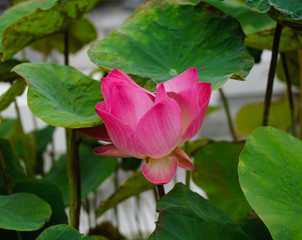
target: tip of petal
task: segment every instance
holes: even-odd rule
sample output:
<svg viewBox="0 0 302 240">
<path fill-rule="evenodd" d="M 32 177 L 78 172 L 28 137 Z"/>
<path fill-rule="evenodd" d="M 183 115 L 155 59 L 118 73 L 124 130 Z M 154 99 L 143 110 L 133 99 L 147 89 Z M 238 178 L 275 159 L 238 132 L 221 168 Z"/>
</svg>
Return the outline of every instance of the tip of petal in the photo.
<svg viewBox="0 0 302 240">
<path fill-rule="evenodd" d="M 158 185 L 161 185 L 169 183 L 174 177 L 176 173 L 178 164 L 176 158 L 174 157 L 165 157 L 167 158 L 157 159 L 150 159 L 150 162 L 148 163 L 143 164 L 142 168 L 142 172 L 146 179 L 151 182 Z"/>
</svg>

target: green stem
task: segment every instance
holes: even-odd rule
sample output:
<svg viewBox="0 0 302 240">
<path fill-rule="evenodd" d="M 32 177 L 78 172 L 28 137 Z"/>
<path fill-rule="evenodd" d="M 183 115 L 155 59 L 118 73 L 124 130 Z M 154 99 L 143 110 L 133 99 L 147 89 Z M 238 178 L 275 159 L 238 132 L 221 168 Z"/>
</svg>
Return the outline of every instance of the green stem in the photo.
<svg viewBox="0 0 302 240">
<path fill-rule="evenodd" d="M 237 137 L 235 133 L 235 130 L 234 129 L 232 120 L 229 108 L 229 105 L 226 97 L 222 89 L 220 88 L 219 90 L 220 94 L 224 107 L 227 117 L 228 124 L 230 133 L 231 133 L 233 140 L 233 141 L 237 141 Z"/>
<path fill-rule="evenodd" d="M 280 53 L 284 72 L 287 86 L 287 93 L 289 101 L 290 112 L 291 116 L 292 128 L 292 132 L 293 136 L 296 136 L 296 124 L 294 108 L 294 104 L 292 91 L 290 77 L 287 64 L 286 57 L 284 53 Z"/>
<path fill-rule="evenodd" d="M 263 125 L 263 126 L 267 126 L 268 124 L 268 120 L 270 105 L 272 96 L 273 84 L 276 70 L 277 60 L 279 48 L 280 36 L 281 38 L 282 25 L 281 25 L 277 23 L 277 25 L 275 31 L 272 49 L 272 53 L 269 71 L 266 91 L 264 103 Z"/>
<path fill-rule="evenodd" d="M 81 201 L 81 186 L 80 177 L 79 154 L 79 143 L 76 138 L 76 129 L 66 129 L 67 156 L 67 164 L 68 178 L 69 200 L 69 209 L 70 225 L 78 230 L 79 227 L 80 215 Z"/>
<path fill-rule="evenodd" d="M 79 142 L 77 139 L 76 133 L 77 133 L 75 129 L 70 129 L 66 128 L 66 135 L 67 157 L 68 183 L 69 193 L 69 207 L 70 225 L 78 230 L 79 228 L 80 219 L 81 199 L 81 177 L 80 172 L 79 149 Z M 69 35 L 67 31 L 64 34 L 64 62 L 67 67 L 69 64 Z"/>
<path fill-rule="evenodd" d="M 185 183 L 186 187 L 190 189 L 191 175 L 191 171 L 187 170 L 186 171 L 186 176 Z M 190 145 L 189 141 L 186 141 L 184 144 L 185 151 L 187 154 L 189 158 L 191 158 L 191 154 Z"/>
<path fill-rule="evenodd" d="M 118 177 L 118 167 L 116 167 L 115 171 L 114 180 L 114 184 L 115 192 L 117 191 L 119 186 Z M 118 208 L 116 205 L 114 208 L 114 212 L 116 220 L 117 226 L 116 226 L 118 230 L 119 228 L 119 221 L 118 212 Z M 117 162 L 117 159 L 116 160 Z"/>
<path fill-rule="evenodd" d="M 165 197 L 165 191 L 163 185 L 157 185 L 158 197 L 160 200 L 164 195 Z"/>
<path fill-rule="evenodd" d="M 5 161 L 2 150 L 0 147 L 0 165 L 2 169 L 2 173 L 3 177 L 6 187 L 8 195 L 11 195 L 13 193 L 10 181 L 8 175 Z"/>
<path fill-rule="evenodd" d="M 299 116 L 299 138 L 302 139 L 302 49 L 298 49 L 298 53 L 299 69 L 299 87 L 300 93 L 299 97 L 300 101 Z"/>
</svg>

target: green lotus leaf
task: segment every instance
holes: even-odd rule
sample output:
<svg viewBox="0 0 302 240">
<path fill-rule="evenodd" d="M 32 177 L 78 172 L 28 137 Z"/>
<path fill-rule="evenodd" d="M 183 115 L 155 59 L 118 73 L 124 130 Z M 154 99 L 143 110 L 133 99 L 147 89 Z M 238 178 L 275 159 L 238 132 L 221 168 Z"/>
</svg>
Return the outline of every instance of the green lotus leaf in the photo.
<svg viewBox="0 0 302 240">
<path fill-rule="evenodd" d="M 246 46 L 255 48 L 260 49 L 266 49 L 271 50 L 274 36 L 275 28 L 271 28 L 258 32 L 252 33 L 246 36 L 244 43 Z M 284 52 L 296 50 L 302 47 L 302 35 L 301 31 L 297 31 L 288 27 L 283 27 L 279 45 L 279 52 Z"/>
<path fill-rule="evenodd" d="M 31 231 L 36 230 L 42 227 L 49 219 L 52 213 L 51 208 L 47 202 L 37 197 L 36 195 L 28 193 L 16 193 L 7 196 L 5 195 L 0 195 L 0 228 L 12 230 L 25 231 Z"/>
<path fill-rule="evenodd" d="M 237 169 L 239 156 L 243 147 L 242 143 L 213 142 L 200 149 L 194 157 L 194 165 L 195 167 L 192 174 L 193 181 L 201 188 L 205 191 L 210 201 L 224 211 L 236 222 L 243 218 L 252 210 L 245 198 L 239 185 Z"/>
<path fill-rule="evenodd" d="M 97 126 L 97 125 L 101 124 L 101 120 L 95 111 L 95 105 L 103 100 L 101 95 L 100 86 L 101 83 L 90 78 L 71 67 L 48 63 L 25 63 L 17 65 L 13 70 L 27 81 L 29 88 L 27 98 L 29 107 L 33 114 L 47 123 L 54 126 L 69 128 L 77 128 Z"/>
<path fill-rule="evenodd" d="M 247 5 L 245 0 L 227 0 L 223 1 L 211 0 L 203 0 L 216 7 L 225 13 L 233 17 L 239 21 L 245 34 L 248 35 L 252 33 L 259 32 L 268 29 L 273 28 L 277 25 L 276 24 L 267 14 L 263 14 L 250 10 Z"/>
<path fill-rule="evenodd" d="M 21 61 L 14 59 L 10 59 L 4 62 L 0 62 L 0 82 L 11 82 L 19 77 L 18 76 L 16 73 L 14 73 L 10 72 L 12 68 L 16 65 L 21 63 Z"/>
<path fill-rule="evenodd" d="M 27 85 L 24 79 L 18 79 L 7 91 L 0 96 L 0 112 L 4 110 L 10 106 L 10 104 L 14 101 L 16 97 L 22 95 Z"/>
<path fill-rule="evenodd" d="M 264 103 L 252 103 L 243 106 L 239 110 L 236 115 L 235 121 L 237 130 L 243 135 L 248 135 L 252 133 L 256 128 L 262 126 L 263 115 L 264 109 Z M 281 129 L 285 131 L 291 127 L 291 117 L 288 99 L 286 99 L 275 101 L 271 103 L 269 114 L 269 118 L 268 125 Z M 295 110 L 295 116 L 297 116 L 297 107 Z"/>
<path fill-rule="evenodd" d="M 238 240 L 245 240 L 249 239 L 245 233 L 235 224 L 229 216 L 209 201 L 205 199 L 198 194 L 188 189 L 181 183 L 177 183 L 172 190 L 157 203 L 157 210 L 160 212 L 158 221 L 156 223 L 156 229 L 149 239 L 168 239 L 179 240 L 188 239 L 192 240 L 209 239 Z"/>
<path fill-rule="evenodd" d="M 301 28 L 302 22 L 302 5 L 300 1 L 292 0 L 246 0 L 247 2 L 248 7 L 252 9 L 253 11 L 257 11 L 262 13 L 266 13 L 267 12 L 271 17 L 280 22 L 283 24 L 290 25 L 288 26 L 294 27 Z"/>
<path fill-rule="evenodd" d="M 83 0 L 30 0 L 18 4 L 6 10 L 0 18 L 0 52 L 2 55 L 2 61 L 8 60 L 10 58 L 16 53 L 28 45 L 33 41 L 55 33 L 62 32 L 68 30 L 72 23 L 77 19 L 81 17 L 93 7 L 99 0 L 81 1 Z"/>
<path fill-rule="evenodd" d="M 82 18 L 75 21 L 69 28 L 69 53 L 76 53 L 81 49 L 87 44 L 97 39 L 97 33 L 95 28 L 93 24 L 86 18 Z M 51 52 L 51 51 L 55 49 L 64 54 L 64 33 L 58 33 L 52 35 L 36 41 L 31 45 L 31 49 L 32 48 L 43 53 L 46 58 Z"/>
<path fill-rule="evenodd" d="M 241 154 L 238 167 L 239 175 L 239 182 L 247 200 L 268 228 L 274 240 L 298 240 L 302 239 L 302 232 L 301 225 L 302 217 L 301 213 L 302 197 L 302 177 L 301 173 L 302 165 L 302 141 L 289 134 L 273 127 L 262 127 L 255 130 L 249 137 Z"/>
<path fill-rule="evenodd" d="M 214 90 L 220 88 L 230 78 L 243 80 L 253 65 L 253 60 L 243 45 L 242 41 L 244 35 L 238 22 L 214 8 L 203 2 L 196 5 L 176 4 L 171 1 L 154 0 L 147 1 L 133 13 L 121 27 L 114 30 L 104 39 L 96 42 L 90 47 L 88 54 L 91 60 L 99 66 L 107 71 L 118 68 L 130 75 L 141 85 L 151 89 L 155 89 L 155 85 L 170 79 L 192 67 L 196 67 L 199 74 L 199 81 L 211 82 Z"/>
<path fill-rule="evenodd" d="M 70 226 L 63 224 L 59 224 L 61 225 L 52 226 L 43 231 L 36 240 L 81 240 L 93 240 L 93 238 L 84 236 L 85 235 L 80 234 L 77 230 Z"/>
</svg>

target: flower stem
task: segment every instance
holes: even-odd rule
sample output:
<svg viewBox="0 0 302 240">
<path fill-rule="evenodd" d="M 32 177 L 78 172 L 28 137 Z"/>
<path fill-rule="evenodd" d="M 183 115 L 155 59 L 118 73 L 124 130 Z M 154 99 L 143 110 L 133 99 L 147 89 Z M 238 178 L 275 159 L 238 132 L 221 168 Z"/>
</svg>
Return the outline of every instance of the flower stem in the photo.
<svg viewBox="0 0 302 240">
<path fill-rule="evenodd" d="M 191 171 L 187 170 L 186 170 L 186 176 L 185 183 L 186 187 L 190 189 L 191 175 Z M 187 154 L 190 159 L 191 157 L 190 142 L 188 141 L 187 140 L 184 144 L 185 151 Z"/>
<path fill-rule="evenodd" d="M 277 25 L 275 31 L 273 43 L 271 60 L 270 65 L 268 77 L 268 79 L 266 91 L 264 103 L 265 104 L 264 109 L 263 122 L 263 126 L 267 126 L 268 124 L 268 119 L 270 106 L 272 95 L 273 85 L 275 74 L 277 62 L 278 53 L 279 49 L 279 45 L 281 34 L 282 29 L 282 25 L 281 25 L 277 23 Z"/>
<path fill-rule="evenodd" d="M 81 186 L 80 173 L 79 154 L 78 149 L 79 151 L 79 143 L 76 139 L 76 129 L 66 129 L 67 156 L 67 163 L 68 179 L 69 201 L 69 209 L 70 225 L 78 230 L 79 227 L 80 213 L 81 203 Z"/>
<path fill-rule="evenodd" d="M 294 109 L 294 104 L 292 91 L 290 77 L 287 64 L 286 57 L 284 53 L 281 53 L 281 59 L 285 76 L 287 87 L 287 92 L 289 101 L 290 113 L 291 115 L 292 131 L 293 136 L 296 136 L 296 125 Z"/>
<path fill-rule="evenodd" d="M 6 167 L 6 165 L 2 150 L 0 147 L 0 165 L 2 169 L 2 173 L 3 177 L 6 187 L 8 195 L 11 195 L 13 193 L 10 181 L 8 175 Z"/>
<path fill-rule="evenodd" d="M 165 197 L 165 191 L 163 185 L 157 185 L 157 193 L 158 191 L 159 201 L 164 195 Z"/>
<path fill-rule="evenodd" d="M 228 124 L 230 133 L 231 133 L 233 140 L 233 141 L 237 141 L 237 137 L 235 133 L 231 116 L 228 102 L 226 97 L 222 89 L 220 88 L 219 90 L 220 94 L 224 107 L 227 117 Z"/>
<path fill-rule="evenodd" d="M 79 150 L 79 141 L 77 140 L 76 129 L 70 129 L 66 128 L 66 135 L 67 157 L 67 165 L 68 177 L 69 199 L 69 209 L 70 225 L 78 230 L 79 228 L 80 217 L 81 201 L 81 178 L 80 173 Z M 64 63 L 67 67 L 69 64 L 69 35 L 67 31 L 64 34 Z"/>
<path fill-rule="evenodd" d="M 299 100 L 300 98 L 300 102 L 299 106 L 300 104 L 299 113 L 299 138 L 302 139 L 302 49 L 298 49 L 298 54 L 299 70 L 299 84 L 300 96 Z"/>
</svg>

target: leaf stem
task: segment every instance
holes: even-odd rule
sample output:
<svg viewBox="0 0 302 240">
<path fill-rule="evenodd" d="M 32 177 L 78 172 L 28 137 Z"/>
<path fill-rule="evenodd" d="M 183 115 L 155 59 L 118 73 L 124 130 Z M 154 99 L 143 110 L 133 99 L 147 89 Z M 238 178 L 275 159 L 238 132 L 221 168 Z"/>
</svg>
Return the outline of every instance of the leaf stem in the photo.
<svg viewBox="0 0 302 240">
<path fill-rule="evenodd" d="M 67 156 L 67 163 L 68 179 L 69 201 L 69 209 L 70 225 L 78 230 L 79 227 L 80 213 L 81 203 L 81 186 L 80 177 L 79 154 L 79 144 L 76 139 L 76 129 L 66 129 Z"/>
<path fill-rule="evenodd" d="M 293 136 L 296 136 L 296 125 L 294 109 L 294 104 L 292 91 L 290 77 L 287 64 L 286 57 L 284 53 L 281 53 L 281 61 L 283 66 L 286 82 L 287 86 L 287 90 L 289 102 L 290 112 L 291 116 L 292 128 L 292 132 Z"/>
<path fill-rule="evenodd" d="M 228 102 L 226 97 L 222 89 L 220 88 L 219 90 L 222 102 L 223 102 L 224 107 L 227 117 L 228 124 L 230 133 L 231 133 L 233 140 L 233 141 L 237 141 L 237 137 L 234 129 L 232 120 L 231 116 Z"/>
<path fill-rule="evenodd" d="M 298 54 L 299 70 L 299 87 L 300 93 L 299 97 L 300 101 L 299 116 L 299 138 L 302 139 L 302 49 L 298 49 Z"/>
<path fill-rule="evenodd" d="M 5 161 L 1 147 L 0 148 L 0 166 L 1 164 L 3 178 L 5 183 L 8 195 L 11 195 L 13 193 L 10 181 L 8 175 L 6 167 L 6 165 Z"/>
<path fill-rule="evenodd" d="M 163 185 L 157 185 L 157 190 L 159 199 L 161 199 L 164 195 L 165 197 L 165 191 Z"/>
<path fill-rule="evenodd" d="M 70 225 L 78 230 L 79 228 L 80 219 L 81 199 L 81 177 L 80 172 L 79 149 L 79 142 L 76 137 L 77 137 L 76 133 L 77 133 L 75 129 L 70 129 L 66 128 L 66 135 L 67 157 L 67 165 L 68 177 L 69 199 L 69 207 Z M 67 30 L 64 34 L 64 63 L 67 67 L 69 64 L 69 34 Z"/>
<path fill-rule="evenodd" d="M 190 189 L 191 173 L 191 171 L 187 170 L 186 171 L 186 176 L 185 183 L 186 187 Z M 185 151 L 187 154 L 190 159 L 191 157 L 190 142 L 188 141 L 187 140 L 184 144 Z"/>
<path fill-rule="evenodd" d="M 269 71 L 267 85 L 264 103 L 264 105 L 263 126 L 267 126 L 268 124 L 268 120 L 270 105 L 272 96 L 273 84 L 276 70 L 277 60 L 279 48 L 280 36 L 281 38 L 282 25 L 281 25 L 277 23 L 275 31 L 272 49 L 272 53 Z"/>
</svg>

